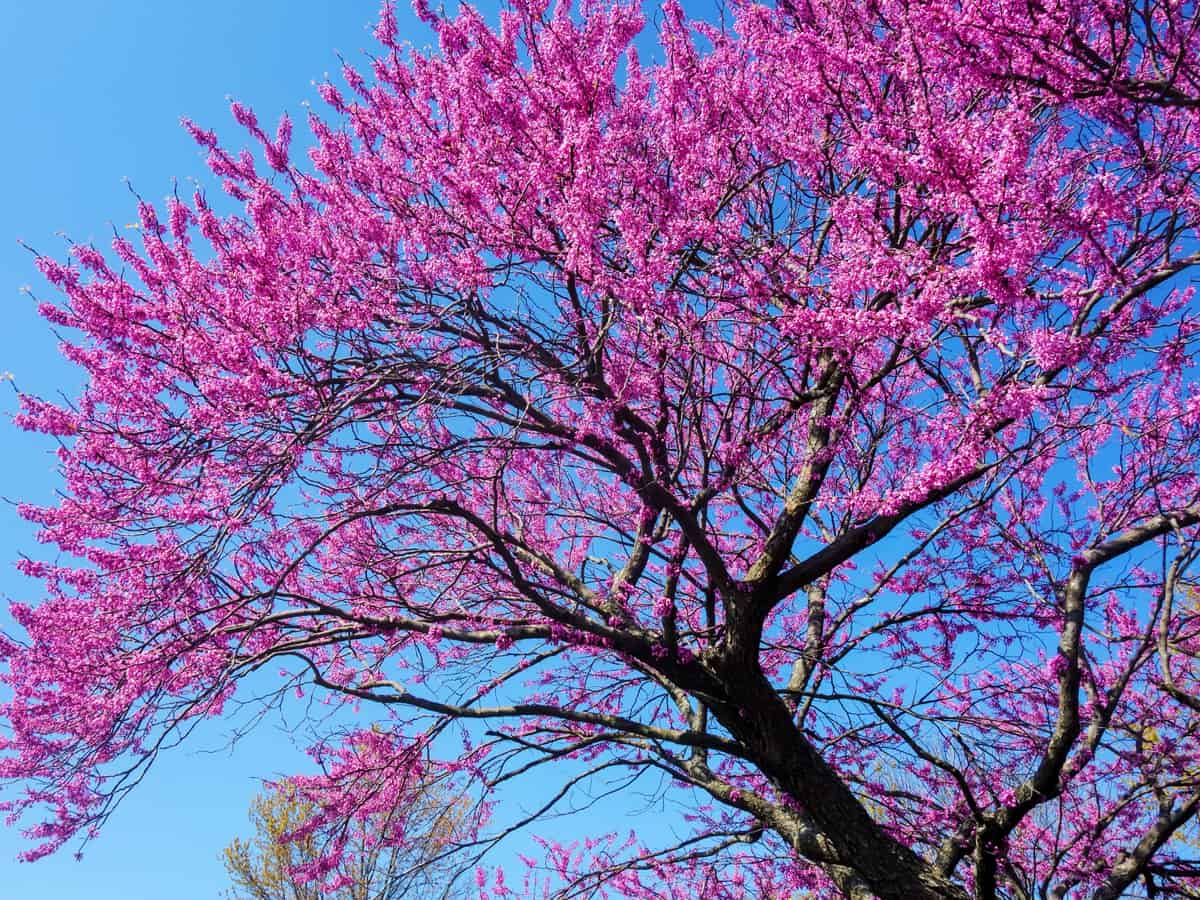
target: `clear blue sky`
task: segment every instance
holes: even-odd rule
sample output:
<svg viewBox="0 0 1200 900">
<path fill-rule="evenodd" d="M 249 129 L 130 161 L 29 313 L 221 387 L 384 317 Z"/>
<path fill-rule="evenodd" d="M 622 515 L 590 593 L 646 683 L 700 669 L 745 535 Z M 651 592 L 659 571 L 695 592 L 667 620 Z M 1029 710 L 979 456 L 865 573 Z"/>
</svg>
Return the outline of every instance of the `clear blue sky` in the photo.
<svg viewBox="0 0 1200 900">
<path fill-rule="evenodd" d="M 146 199 L 161 200 L 171 191 L 174 178 L 205 177 L 202 155 L 178 123 L 180 115 L 235 137 L 226 98 L 231 96 L 254 107 L 265 122 L 286 110 L 302 123 L 304 100 L 319 105 L 312 82 L 339 68 L 337 53 L 359 61 L 377 11 L 377 0 L 60 0 L 18 0 L 4 4 L 0 30 L 0 70 L 6 85 L 5 138 L 0 144 L 0 170 L 7 174 L 0 198 L 0 372 L 11 372 L 22 390 L 48 397 L 77 394 L 80 376 L 57 357 L 56 341 L 20 288 L 30 284 L 44 299 L 52 298 L 18 239 L 44 252 L 60 253 L 66 236 L 103 245 L 135 215 L 126 180 Z M 26 846 L 15 830 L 0 828 L 0 900 L 211 900 L 227 885 L 219 859 L 221 847 L 246 828 L 246 809 L 262 778 L 303 769 L 307 761 L 277 719 L 227 749 L 227 723 L 209 723 L 183 747 L 163 757 L 77 863 L 67 851 L 34 864 L 17 864 L 14 856 Z M 15 430 L 8 421 L 16 405 L 11 385 L 0 382 L 0 498 L 49 501 L 56 487 L 51 443 Z M 20 553 L 40 554 L 31 530 L 4 501 L 0 506 L 0 624 L 6 623 L 8 600 L 37 601 L 40 586 L 17 575 L 12 564 Z M 630 811 L 608 805 L 572 822 L 581 833 L 628 829 Z M 430 38 L 400 3 L 401 26 L 414 44 L 422 45 Z M 511 861 L 518 847 L 510 845 L 496 861 Z"/>
<path fill-rule="evenodd" d="M 6 85 L 0 167 L 5 176 L 0 198 L 0 371 L 12 372 L 22 389 L 47 396 L 75 392 L 80 376 L 56 357 L 55 340 L 19 289 L 27 284 L 49 297 L 18 238 L 43 251 L 58 252 L 66 236 L 106 244 L 112 228 L 133 220 L 133 202 L 123 178 L 150 200 L 169 194 L 173 177 L 204 176 L 203 159 L 177 121 L 182 114 L 233 135 L 225 97 L 231 95 L 254 106 L 269 121 L 285 109 L 302 120 L 302 100 L 317 100 L 312 82 L 339 68 L 336 50 L 353 60 L 370 42 L 369 27 L 377 12 L 377 0 L 81 0 L 5 2 L 0 27 L 0 68 Z M 223 727 L 211 727 L 186 747 L 165 757 L 77 863 L 67 852 L 31 865 L 13 861 L 23 844 L 15 831 L 0 828 L 0 898 L 7 900 L 142 900 L 214 898 L 224 885 L 219 849 L 245 827 L 246 808 L 258 785 L 254 778 L 297 769 L 305 760 L 279 730 L 260 730 L 230 753 L 205 753 L 223 747 Z M 0 394 L 0 497 L 42 500 L 51 497 L 55 484 L 49 444 L 11 428 L 14 392 L 3 383 Z M 19 577 L 11 566 L 18 553 L 39 551 L 28 528 L 6 503 L 0 505 L 0 601 L 37 598 L 38 586 Z M 427 40 L 413 25 L 414 43 Z"/>
</svg>

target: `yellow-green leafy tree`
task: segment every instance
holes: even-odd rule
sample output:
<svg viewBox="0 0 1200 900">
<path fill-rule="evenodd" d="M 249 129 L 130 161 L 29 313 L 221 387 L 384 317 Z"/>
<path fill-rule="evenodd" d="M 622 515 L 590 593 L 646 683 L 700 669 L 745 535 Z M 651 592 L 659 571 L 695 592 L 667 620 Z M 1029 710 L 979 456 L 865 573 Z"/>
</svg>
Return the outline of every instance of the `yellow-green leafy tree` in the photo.
<svg viewBox="0 0 1200 900">
<path fill-rule="evenodd" d="M 255 833 L 249 839 L 235 838 L 223 851 L 223 861 L 232 885 L 226 893 L 227 900 L 388 900 L 462 896 L 451 884 L 456 870 L 446 852 L 465 835 L 470 802 L 433 783 L 423 784 L 406 799 L 403 810 L 376 815 L 349 834 L 346 850 L 340 857 L 334 880 L 342 884 L 331 892 L 328 879 L 313 879 L 304 873 L 304 866 L 322 855 L 325 843 L 338 837 L 323 828 L 307 829 L 318 811 L 314 803 L 302 796 L 293 784 L 286 780 L 270 786 L 253 800 L 249 816 Z M 405 840 L 401 843 L 377 840 L 391 830 L 390 818 L 404 816 Z"/>
</svg>

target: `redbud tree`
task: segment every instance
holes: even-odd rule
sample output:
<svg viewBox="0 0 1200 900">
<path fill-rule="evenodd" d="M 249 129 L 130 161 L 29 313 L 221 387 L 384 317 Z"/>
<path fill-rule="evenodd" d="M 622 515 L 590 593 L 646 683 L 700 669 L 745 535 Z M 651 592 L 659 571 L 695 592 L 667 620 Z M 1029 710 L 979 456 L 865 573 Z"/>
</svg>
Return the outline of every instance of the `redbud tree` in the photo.
<svg viewBox="0 0 1200 900">
<path fill-rule="evenodd" d="M 1200 889 L 1200 608 L 1194 582 L 1200 508 L 1200 311 L 1188 286 L 1200 261 L 1200 20 L 1193 0 L 781 0 L 774 8 L 737 0 L 714 22 L 688 20 L 673 0 L 648 13 L 624 2 L 557 6 L 521 0 L 492 20 L 465 6 L 454 15 L 417 10 L 437 35 L 436 49 L 409 48 L 385 9 L 370 66 L 323 85 L 307 153 L 234 103 L 249 151 L 186 122 L 224 191 L 140 205 L 140 238 L 38 259 L 58 298 L 41 307 L 88 382 L 70 404 L 23 396 L 18 425 L 60 438 L 61 502 L 23 510 L 57 554 L 19 564 L 47 588 L 4 639 L 0 773 L 41 854 L 93 833 L 161 749 L 251 697 L 241 682 L 312 691 L 347 708 L 315 750 L 322 772 L 295 780 L 324 828 L 368 819 L 432 778 L 480 800 L 469 838 L 457 842 L 468 884 L 479 854 L 513 829 L 533 829 L 545 851 L 529 874 L 477 871 L 481 896 L 550 891 L 648 897 L 1022 898 L 1196 896 Z M 672 840 L 537 829 L 537 820 L 616 789 L 660 795 L 685 808 Z M 516 813 L 489 797 L 524 779 L 537 801 Z M 344 848 L 334 839 L 305 876 L 326 878 Z M 404 844 L 403 821 L 376 840 Z"/>
</svg>

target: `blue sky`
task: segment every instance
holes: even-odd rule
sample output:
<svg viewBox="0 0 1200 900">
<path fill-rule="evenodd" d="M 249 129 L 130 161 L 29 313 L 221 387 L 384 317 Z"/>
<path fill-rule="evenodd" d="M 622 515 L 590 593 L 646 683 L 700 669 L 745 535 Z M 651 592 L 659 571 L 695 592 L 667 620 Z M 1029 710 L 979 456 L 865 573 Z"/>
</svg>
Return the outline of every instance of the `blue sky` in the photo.
<svg viewBox="0 0 1200 900">
<path fill-rule="evenodd" d="M 178 123 L 181 115 L 240 141 L 227 109 L 230 96 L 254 107 L 262 120 L 272 122 L 284 109 L 302 123 L 304 101 L 319 105 L 313 83 L 340 66 L 337 54 L 360 61 L 378 8 L 377 0 L 217 0 L 174 2 L 143 0 L 23 0 L 5 5 L 0 31 L 0 65 L 6 85 L 7 140 L 0 141 L 0 170 L 7 174 L 0 204 L 0 294 L 4 317 L 0 332 L 0 373 L 10 373 L 22 390 L 49 398 L 77 394 L 81 376 L 58 357 L 55 337 L 37 316 L 25 286 L 44 299 L 53 299 L 20 241 L 46 253 L 60 254 L 66 238 L 103 245 L 136 216 L 130 186 L 148 200 L 159 201 L 171 192 L 175 178 L 206 177 L 202 155 Z M 227 886 L 219 853 L 232 837 L 246 831 L 246 811 L 261 778 L 303 770 L 307 761 L 289 723 L 274 717 L 229 748 L 230 723 L 205 723 L 184 746 L 164 755 L 77 862 L 68 851 L 32 864 L 16 863 L 16 854 L 28 846 L 15 830 L 0 828 L 0 898 L 51 900 L 141 900 L 214 898 Z M 12 564 L 19 554 L 41 555 L 31 529 L 15 515 L 10 500 L 48 502 L 56 488 L 52 442 L 13 429 L 9 421 L 16 404 L 12 385 L 0 382 L 0 541 L 0 624 L 6 623 L 8 600 L 36 601 L 41 588 L 16 574 Z M 606 803 L 572 822 L 580 834 L 627 829 L 638 802 L 629 810 Z M 425 44 L 429 36 L 401 2 L 400 25 L 414 44 Z M 495 862 L 511 862 L 524 841 L 510 842 Z M 671 826 L 659 820 L 659 836 Z"/>
<path fill-rule="evenodd" d="M 0 170 L 7 176 L 0 197 L 0 372 L 11 372 L 21 389 L 47 397 L 78 392 L 79 375 L 57 357 L 56 340 L 21 290 L 25 284 L 50 299 L 21 240 L 43 252 L 59 253 L 65 238 L 106 245 L 110 234 L 135 218 L 127 180 L 146 199 L 159 200 L 172 191 L 173 179 L 206 176 L 202 155 L 177 121 L 182 115 L 231 137 L 237 134 L 228 111 L 228 96 L 251 105 L 268 124 L 286 109 L 301 124 L 304 101 L 318 102 L 313 82 L 339 68 L 338 51 L 354 62 L 372 42 L 368 31 L 378 9 L 375 0 L 15 0 L 3 5 L 0 42 L 7 138 L 0 142 Z M 220 861 L 220 849 L 246 828 L 246 810 L 263 777 L 297 771 L 307 764 L 287 725 L 275 717 L 229 748 L 227 723 L 208 723 L 183 747 L 165 755 L 123 805 L 78 863 L 66 852 L 34 864 L 18 864 L 14 858 L 26 845 L 15 831 L 0 828 L 0 900 L 194 900 L 215 898 L 227 884 Z M 9 384 L 0 383 L 0 498 L 48 501 L 56 488 L 52 443 L 10 427 L 16 397 Z M 0 624 L 9 599 L 36 600 L 40 587 L 18 576 L 11 563 L 20 553 L 40 554 L 30 528 L 16 517 L 10 503 L 0 502 Z M 630 827 L 629 817 L 610 804 L 570 824 L 578 834 Z M 429 39 L 400 1 L 401 26 L 415 44 Z M 509 844 L 501 858 L 511 859 L 516 847 Z"/>
<path fill-rule="evenodd" d="M 226 96 L 252 104 L 267 121 L 285 110 L 302 120 L 302 101 L 317 99 L 312 82 L 340 67 L 335 50 L 354 60 L 371 42 L 369 27 L 377 12 L 377 0 L 213 0 L 182 2 L 143 0 L 22 0 L 5 4 L 0 30 L 0 64 L 5 85 L 6 138 L 0 142 L 0 169 L 6 176 L 0 200 L 0 372 L 11 372 L 22 389 L 45 396 L 76 392 L 80 376 L 56 357 L 56 341 L 20 289 L 25 284 L 50 299 L 19 239 L 44 252 L 59 252 L 64 237 L 106 244 L 110 233 L 135 218 L 126 179 L 147 199 L 160 199 L 172 191 L 172 177 L 204 176 L 203 159 L 178 122 L 181 114 L 233 135 Z M 0 828 L 0 897 L 48 900 L 140 900 L 214 898 L 225 885 L 219 850 L 245 827 L 247 806 L 262 776 L 294 770 L 305 761 L 277 721 L 225 751 L 226 726 L 208 727 L 185 747 L 164 757 L 77 863 L 67 852 L 31 865 L 13 861 L 23 844 L 15 831 Z M 45 501 L 55 490 L 51 445 L 8 424 L 16 396 L 8 383 L 0 386 L 0 498 Z M 0 505 L 0 599 L 36 599 L 38 586 L 19 577 L 11 565 L 19 552 L 38 553 L 30 530 L 5 502 Z M 409 18 L 416 43 L 424 41 Z"/>
</svg>

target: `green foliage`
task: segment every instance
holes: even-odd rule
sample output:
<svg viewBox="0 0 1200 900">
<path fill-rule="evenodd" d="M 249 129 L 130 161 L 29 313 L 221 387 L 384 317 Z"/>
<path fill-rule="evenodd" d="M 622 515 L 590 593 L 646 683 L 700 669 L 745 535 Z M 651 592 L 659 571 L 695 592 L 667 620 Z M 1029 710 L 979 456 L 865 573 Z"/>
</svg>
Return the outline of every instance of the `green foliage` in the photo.
<svg viewBox="0 0 1200 900">
<path fill-rule="evenodd" d="M 455 869 L 441 857 L 462 835 L 470 804 L 465 798 L 451 796 L 439 785 L 427 783 L 405 802 L 406 842 L 401 846 L 378 845 L 371 840 L 371 834 L 388 832 L 388 822 L 382 817 L 352 834 L 335 876 L 346 876 L 350 883 L 334 891 L 323 889 L 321 880 L 308 879 L 298 870 L 320 856 L 325 843 L 335 836 L 320 829 L 293 838 L 317 813 L 314 805 L 300 796 L 289 782 L 283 781 L 254 798 L 249 815 L 254 834 L 248 839 L 236 838 L 223 850 L 223 861 L 232 885 L 225 895 L 230 900 L 403 900 L 407 898 L 453 897 L 462 895 L 448 888 Z"/>
</svg>

